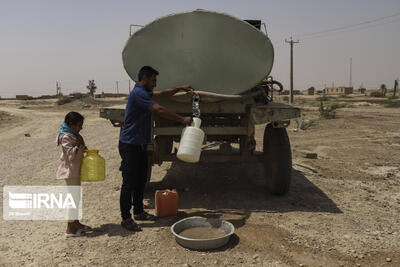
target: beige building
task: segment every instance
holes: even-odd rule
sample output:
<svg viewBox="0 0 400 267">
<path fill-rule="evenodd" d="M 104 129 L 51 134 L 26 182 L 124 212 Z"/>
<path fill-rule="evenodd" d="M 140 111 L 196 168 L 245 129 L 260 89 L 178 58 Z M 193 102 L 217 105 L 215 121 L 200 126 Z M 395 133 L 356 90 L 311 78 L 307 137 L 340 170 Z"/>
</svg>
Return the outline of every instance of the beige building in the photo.
<svg viewBox="0 0 400 267">
<path fill-rule="evenodd" d="M 352 94 L 353 92 L 353 87 L 336 87 L 334 88 L 325 88 L 324 91 L 325 94 Z"/>
</svg>

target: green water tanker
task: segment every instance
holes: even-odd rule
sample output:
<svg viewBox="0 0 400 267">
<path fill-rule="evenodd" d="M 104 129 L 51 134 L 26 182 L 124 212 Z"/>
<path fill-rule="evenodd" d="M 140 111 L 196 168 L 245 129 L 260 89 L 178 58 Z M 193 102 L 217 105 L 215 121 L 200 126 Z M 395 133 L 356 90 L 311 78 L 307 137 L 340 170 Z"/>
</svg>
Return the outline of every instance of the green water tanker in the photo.
<svg viewBox="0 0 400 267">
<path fill-rule="evenodd" d="M 202 128 L 206 136 L 204 144 L 211 142 L 214 146 L 204 145 L 199 161 L 206 162 L 263 162 L 268 188 L 272 194 L 283 195 L 289 190 L 292 170 L 291 148 L 286 129 L 291 119 L 300 116 L 300 110 L 289 105 L 273 102 L 273 94 L 283 90 L 282 84 L 269 76 L 272 69 L 274 58 L 273 46 L 266 33 L 261 31 L 263 24 L 260 20 L 252 20 L 244 21 L 226 14 L 202 10 L 167 15 L 154 21 L 131 34 L 122 52 L 123 65 L 129 76 L 135 81 L 140 68 L 145 65 L 151 66 L 160 72 L 155 90 L 160 90 L 186 84 L 190 84 L 197 91 L 193 92 L 200 98 L 199 104 L 201 112 Z M 183 126 L 153 115 L 152 120 L 152 142 L 148 146 L 149 168 L 154 164 L 160 164 L 165 161 L 175 161 L 177 148 Z M 179 93 L 158 103 L 183 116 L 192 116 L 193 93 Z M 125 105 L 100 109 L 100 116 L 109 120 L 115 127 L 123 127 L 125 110 Z M 255 124 L 265 124 L 263 144 L 263 152 L 256 151 Z"/>
</svg>

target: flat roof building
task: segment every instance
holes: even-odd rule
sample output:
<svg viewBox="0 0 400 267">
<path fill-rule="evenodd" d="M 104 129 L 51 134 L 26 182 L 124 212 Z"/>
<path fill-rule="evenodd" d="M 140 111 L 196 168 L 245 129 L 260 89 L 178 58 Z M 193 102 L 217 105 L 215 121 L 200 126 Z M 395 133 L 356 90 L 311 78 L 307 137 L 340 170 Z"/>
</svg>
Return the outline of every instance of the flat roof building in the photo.
<svg viewBox="0 0 400 267">
<path fill-rule="evenodd" d="M 353 92 L 353 87 L 336 87 L 332 88 L 325 88 L 324 91 L 325 94 L 339 94 L 337 95 L 343 94 L 347 95 L 348 94 L 352 94 Z"/>
</svg>

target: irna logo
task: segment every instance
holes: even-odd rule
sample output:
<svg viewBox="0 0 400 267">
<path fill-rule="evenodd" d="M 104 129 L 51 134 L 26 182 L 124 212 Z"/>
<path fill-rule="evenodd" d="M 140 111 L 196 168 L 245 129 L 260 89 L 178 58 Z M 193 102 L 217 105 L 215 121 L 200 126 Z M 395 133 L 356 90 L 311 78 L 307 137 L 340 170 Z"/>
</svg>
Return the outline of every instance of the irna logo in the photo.
<svg viewBox="0 0 400 267">
<path fill-rule="evenodd" d="M 82 193 L 81 186 L 7 186 L 7 185 L 3 187 L 3 220 L 78 220 L 82 218 Z"/>
<path fill-rule="evenodd" d="M 15 209 L 36 209 L 45 208 L 49 209 L 58 208 L 78 208 L 71 193 L 65 193 L 67 194 L 59 193 L 58 194 L 52 193 L 13 193 L 9 192 L 9 207 Z"/>
</svg>

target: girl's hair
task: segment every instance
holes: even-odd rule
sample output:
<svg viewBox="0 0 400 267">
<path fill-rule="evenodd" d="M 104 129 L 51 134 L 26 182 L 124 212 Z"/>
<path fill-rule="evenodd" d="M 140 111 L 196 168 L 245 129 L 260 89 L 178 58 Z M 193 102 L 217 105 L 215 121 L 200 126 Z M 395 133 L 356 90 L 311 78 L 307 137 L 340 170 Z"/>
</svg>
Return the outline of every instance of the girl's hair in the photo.
<svg viewBox="0 0 400 267">
<path fill-rule="evenodd" d="M 71 111 L 67 114 L 66 115 L 64 121 L 68 126 L 76 125 L 76 124 L 84 120 L 84 118 L 80 113 Z"/>
</svg>

